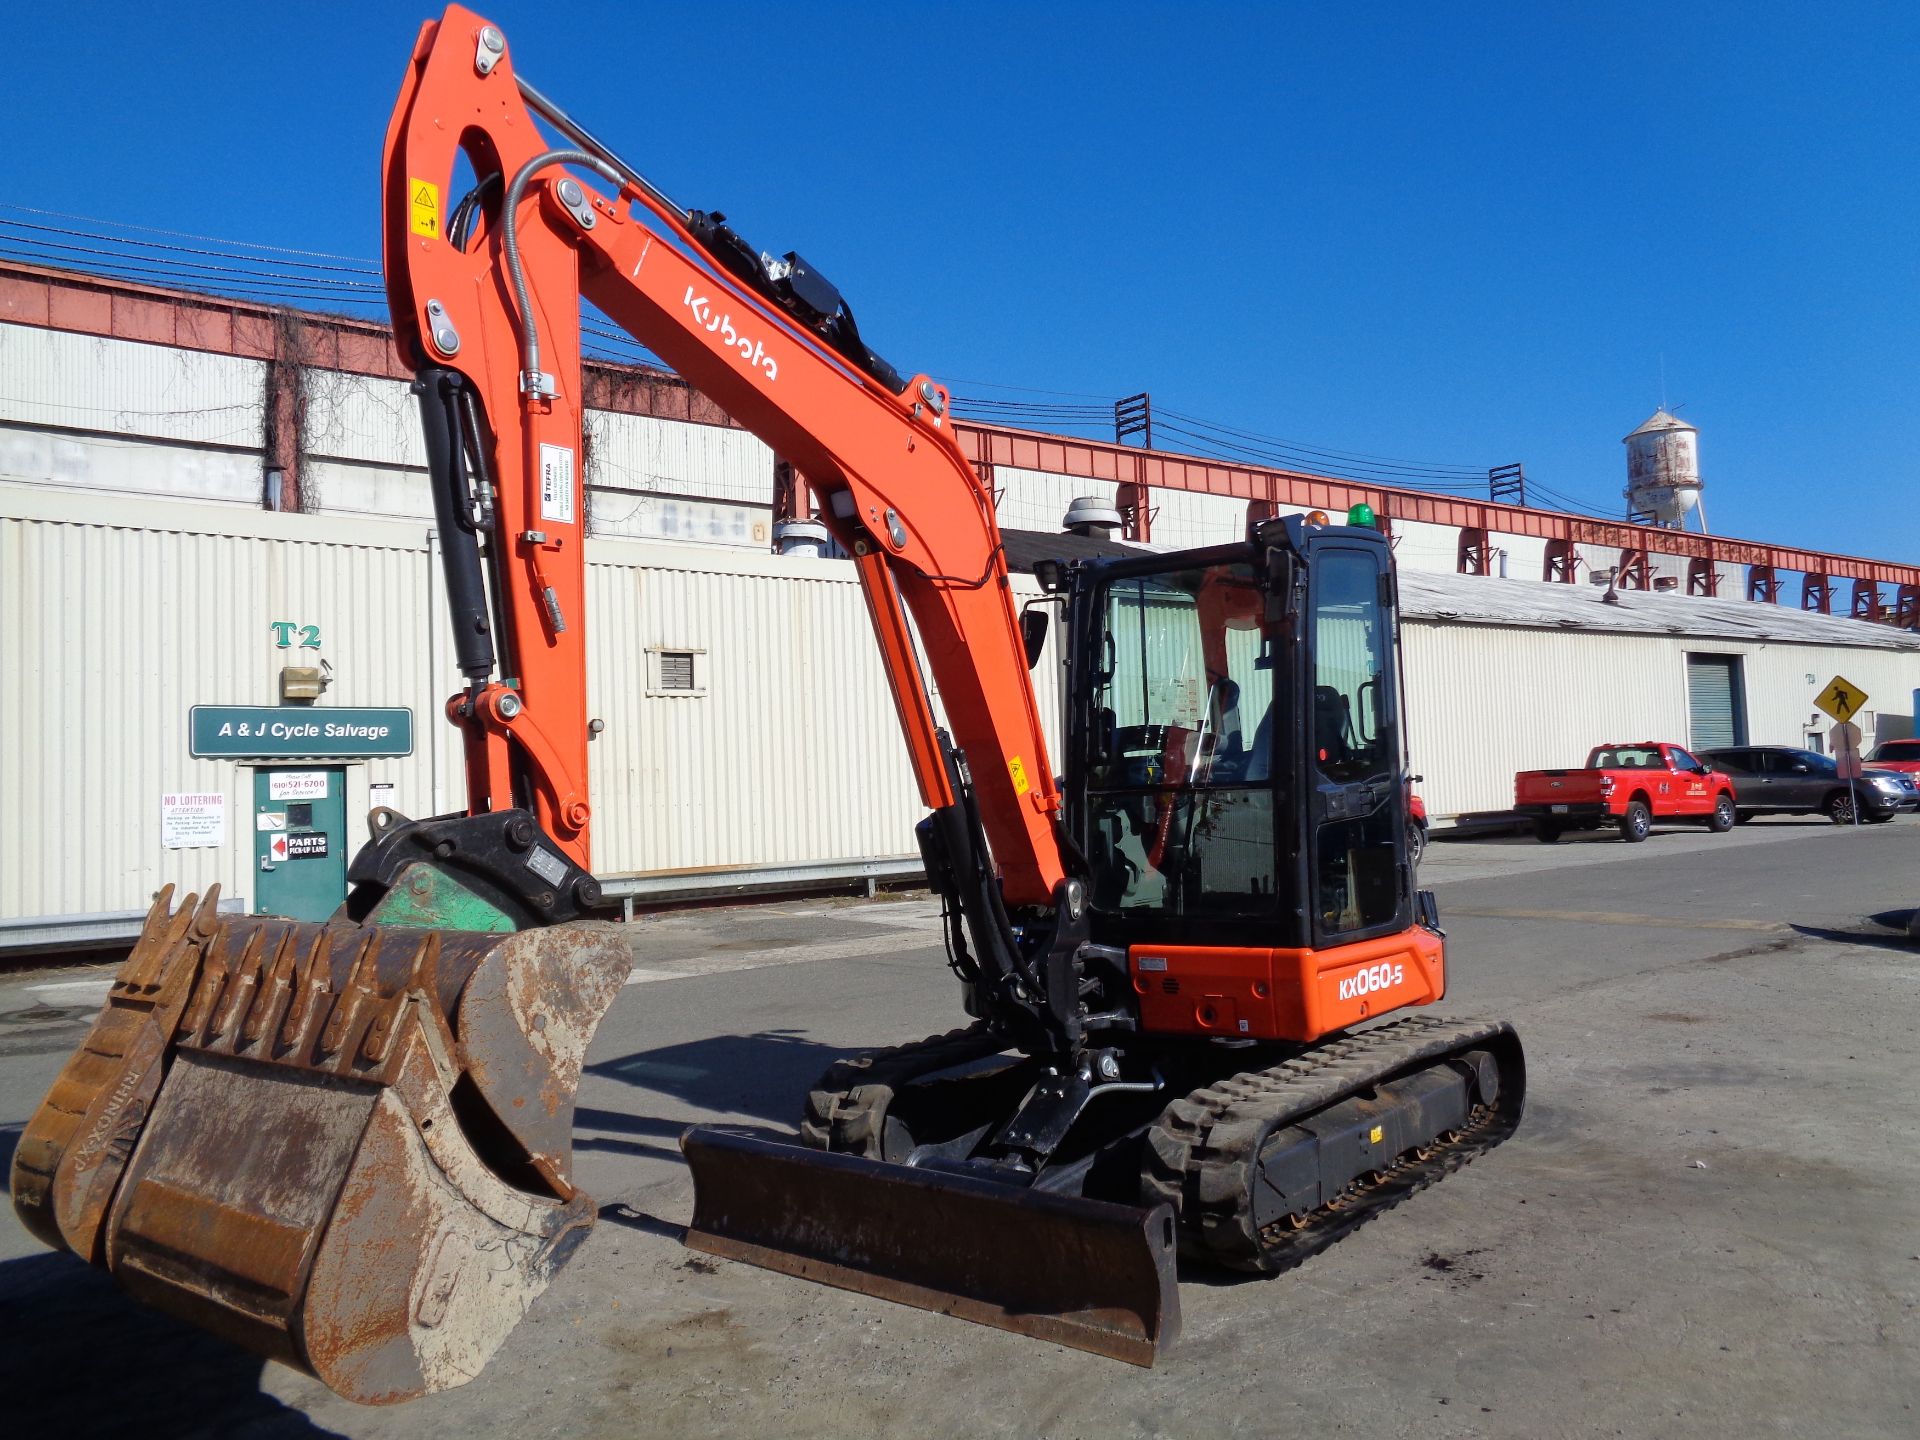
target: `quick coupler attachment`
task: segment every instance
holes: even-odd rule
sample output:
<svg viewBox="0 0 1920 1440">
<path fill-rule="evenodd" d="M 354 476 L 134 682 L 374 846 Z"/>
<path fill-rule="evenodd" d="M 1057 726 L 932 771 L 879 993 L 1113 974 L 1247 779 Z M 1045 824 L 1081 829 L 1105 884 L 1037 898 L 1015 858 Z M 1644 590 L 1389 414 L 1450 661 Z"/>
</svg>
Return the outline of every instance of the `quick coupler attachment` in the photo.
<svg viewBox="0 0 1920 1440">
<path fill-rule="evenodd" d="M 696 1125 L 680 1141 L 695 1184 L 695 1209 L 685 1242 L 696 1250 L 1149 1367 L 1177 1339 L 1180 1327 L 1174 1216 L 1170 1205 L 1142 1208 L 1045 1192 L 955 1173 L 881 1162 Z"/>
</svg>

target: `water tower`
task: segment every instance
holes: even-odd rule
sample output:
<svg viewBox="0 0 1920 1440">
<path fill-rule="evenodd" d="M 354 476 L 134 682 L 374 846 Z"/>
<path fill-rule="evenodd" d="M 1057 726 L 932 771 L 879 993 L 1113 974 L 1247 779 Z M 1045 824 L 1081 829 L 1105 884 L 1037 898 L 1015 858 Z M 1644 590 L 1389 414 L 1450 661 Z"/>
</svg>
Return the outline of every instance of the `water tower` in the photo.
<svg viewBox="0 0 1920 1440">
<path fill-rule="evenodd" d="M 1628 518 L 1666 528 L 1685 529 L 1688 513 L 1697 511 L 1702 532 L 1706 529 L 1704 511 L 1700 505 L 1702 482 L 1699 470 L 1697 429 L 1662 408 L 1623 439 L 1628 457 L 1628 486 L 1624 493 L 1628 503 Z"/>
</svg>

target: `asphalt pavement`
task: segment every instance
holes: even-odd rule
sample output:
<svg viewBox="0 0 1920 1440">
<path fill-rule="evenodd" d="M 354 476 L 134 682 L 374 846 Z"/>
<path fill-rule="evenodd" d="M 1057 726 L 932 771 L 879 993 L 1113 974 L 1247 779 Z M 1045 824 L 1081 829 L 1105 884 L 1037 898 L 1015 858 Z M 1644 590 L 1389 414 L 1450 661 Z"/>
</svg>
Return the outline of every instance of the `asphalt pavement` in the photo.
<svg viewBox="0 0 1920 1440">
<path fill-rule="evenodd" d="M 675 1142 L 686 1123 L 715 1119 L 791 1135 L 806 1085 L 836 1056 L 948 1028 L 962 1019 L 926 898 L 781 903 L 657 916 L 634 925 L 636 972 L 596 1037 L 578 1099 L 576 1176 L 602 1203 L 602 1222 L 486 1372 L 465 1388 L 392 1409 L 357 1409 L 300 1374 L 255 1359 L 127 1303 L 105 1278 L 30 1241 L 7 1212 L 0 1220 L 0 1375 L 18 1433 L 420 1436 L 1340 1435 L 1910 1436 L 1920 1432 L 1920 1122 L 1915 1113 L 1920 954 L 1903 936 L 1920 891 L 1920 820 L 1858 829 L 1766 819 L 1724 836 L 1665 829 L 1639 847 L 1596 836 L 1438 841 L 1422 867 L 1450 933 L 1451 1013 L 1510 1016 L 1529 1050 L 1529 1112 L 1516 1137 L 1289 1274 L 1269 1281 L 1183 1274 L 1184 1339 L 1152 1372 L 691 1253 L 677 1242 L 692 1196 Z M 0 989 L 0 1148 L 9 1145 L 96 1008 L 107 971 L 11 975 Z"/>
</svg>

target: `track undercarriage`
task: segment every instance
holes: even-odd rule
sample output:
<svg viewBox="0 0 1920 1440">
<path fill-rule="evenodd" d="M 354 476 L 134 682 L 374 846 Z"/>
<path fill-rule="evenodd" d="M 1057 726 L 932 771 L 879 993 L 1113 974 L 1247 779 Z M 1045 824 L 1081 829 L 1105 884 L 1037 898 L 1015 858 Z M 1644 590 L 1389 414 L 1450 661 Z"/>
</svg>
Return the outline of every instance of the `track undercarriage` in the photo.
<svg viewBox="0 0 1920 1440">
<path fill-rule="evenodd" d="M 1097 1086 L 1081 1117 L 1043 1164 L 1031 1168 L 994 1153 L 1022 1099 L 1053 1076 L 1043 1061 L 1011 1054 L 985 1023 L 836 1063 L 810 1093 L 801 1129 L 806 1146 L 849 1158 L 826 1168 L 788 1147 L 693 1130 L 684 1142 L 697 1184 L 690 1244 L 792 1273 L 1150 1365 L 1179 1331 L 1174 1259 L 1265 1275 L 1292 1267 L 1509 1136 L 1524 1108 L 1525 1058 L 1510 1024 L 1417 1016 L 1300 1046 L 1172 1042 L 1130 1058 L 1156 1079 Z M 742 1193 L 741 1175 L 755 1168 L 780 1167 L 784 1187 L 757 1200 Z M 1073 1223 L 1059 1245 L 1008 1245 L 1009 1236 Z M 1065 1299 L 1043 1317 L 1007 1297 L 1030 1292 Z"/>
</svg>

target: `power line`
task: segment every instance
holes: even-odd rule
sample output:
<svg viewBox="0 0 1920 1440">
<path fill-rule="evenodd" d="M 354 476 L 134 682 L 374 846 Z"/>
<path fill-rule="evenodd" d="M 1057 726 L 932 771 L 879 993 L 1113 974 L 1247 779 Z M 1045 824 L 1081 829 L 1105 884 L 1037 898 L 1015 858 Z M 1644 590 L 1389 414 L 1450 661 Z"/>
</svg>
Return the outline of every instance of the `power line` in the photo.
<svg viewBox="0 0 1920 1440">
<path fill-rule="evenodd" d="M 275 246 L 243 241 L 222 239 L 190 232 L 183 232 L 44 209 L 0 202 L 0 209 L 75 222 L 143 233 L 163 235 L 178 239 L 189 239 L 236 249 L 254 250 L 281 255 L 300 255 L 312 258 L 349 261 L 363 266 L 370 263 L 362 257 L 341 255 L 329 252 Z"/>
<path fill-rule="evenodd" d="M 72 270 L 79 264 L 120 278 L 161 281 L 208 292 L 298 306 L 385 311 L 386 299 L 381 267 L 366 259 L 324 251 L 260 244 L 0 202 L 0 210 L 39 217 L 36 221 L 0 217 L 0 258 Z M 1258 467 L 1301 470 L 1362 484 L 1429 492 L 1486 491 L 1485 468 L 1440 462 L 1425 462 L 1312 445 L 1177 410 L 1159 408 L 1156 426 L 1204 457 Z M 1096 393 L 958 379 L 951 384 L 1046 398 L 1033 400 L 986 395 L 953 395 L 954 414 L 983 421 L 1069 432 L 1106 432 L 1112 428 L 1115 402 Z M 590 305 L 582 313 L 583 351 L 617 362 L 672 369 Z M 1534 490 L 1572 511 L 1604 520 L 1615 517 L 1533 479 Z"/>
<path fill-rule="evenodd" d="M 113 236 L 0 217 L 0 227 L 79 238 L 103 240 L 116 245 L 136 247 L 142 249 L 221 258 L 238 259 L 257 264 L 274 263 L 317 272 L 340 273 L 379 277 L 381 273 L 378 267 L 366 262 L 324 265 L 294 260 L 277 259 L 272 261 L 246 256 L 236 256 L 227 251 L 175 245 L 120 236 Z M 242 242 L 213 242 L 237 244 Z"/>
</svg>

